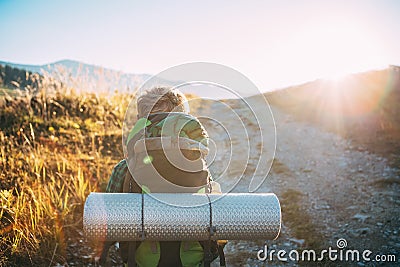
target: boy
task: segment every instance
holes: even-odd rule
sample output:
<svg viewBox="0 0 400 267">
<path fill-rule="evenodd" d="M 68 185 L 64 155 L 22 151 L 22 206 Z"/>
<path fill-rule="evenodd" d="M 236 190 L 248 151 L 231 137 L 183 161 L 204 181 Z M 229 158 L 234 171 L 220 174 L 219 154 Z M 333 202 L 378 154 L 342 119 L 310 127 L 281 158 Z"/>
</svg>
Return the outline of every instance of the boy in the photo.
<svg viewBox="0 0 400 267">
<path fill-rule="evenodd" d="M 220 192 L 219 184 L 211 181 L 211 177 L 204 161 L 208 151 L 208 134 L 197 118 L 189 115 L 186 107 L 187 99 L 180 91 L 167 87 L 156 87 L 141 95 L 137 100 L 138 121 L 129 134 L 127 142 L 128 158 L 120 161 L 114 168 L 110 177 L 106 191 L 111 193 L 126 192 L 144 193 L 153 192 L 202 192 L 207 193 Z M 120 242 L 121 254 L 124 262 L 128 261 L 128 254 L 134 254 L 136 263 L 141 266 L 200 266 L 204 261 L 204 244 L 199 242 L 154 242 L 144 241 L 136 244 L 134 250 L 128 252 L 130 246 L 125 242 Z M 161 144 L 159 148 L 147 152 L 148 147 L 161 141 L 159 137 L 168 138 L 179 137 L 179 153 L 165 153 Z M 179 251 L 185 251 L 185 247 L 190 248 L 184 257 Z M 214 246 L 212 257 L 216 258 Z M 141 145 L 144 149 L 140 150 Z M 128 169 L 128 165 L 132 173 Z"/>
<path fill-rule="evenodd" d="M 205 164 L 204 157 L 206 156 L 208 143 L 208 135 L 206 131 L 199 121 L 194 117 L 187 114 L 187 108 L 185 108 L 187 100 L 183 93 L 175 89 L 168 87 L 156 87 L 146 92 L 137 99 L 138 119 L 139 119 L 138 124 L 145 124 L 146 126 L 151 128 L 153 136 L 161 135 L 161 132 L 165 122 L 172 123 L 179 123 L 178 127 L 181 127 L 173 130 L 174 132 L 179 131 L 179 136 L 182 136 L 198 142 L 202 149 L 202 159 Z M 115 166 L 110 177 L 106 190 L 109 193 L 117 193 L 124 192 L 124 182 L 127 175 L 129 176 L 127 159 L 123 159 Z M 136 130 L 136 132 L 142 131 L 143 129 L 137 130 L 135 125 L 128 137 L 128 150 L 131 154 L 133 149 L 130 147 L 135 145 L 132 132 Z M 148 120 L 154 114 L 161 118 L 154 117 L 155 121 L 150 122 L 153 125 L 149 125 L 149 122 L 145 123 L 139 122 L 142 119 Z M 162 116 L 162 113 L 172 113 L 170 112 L 182 113 L 179 118 L 166 114 L 168 116 Z M 160 121 L 162 125 L 160 126 Z M 170 133 L 171 135 L 175 133 Z"/>
</svg>

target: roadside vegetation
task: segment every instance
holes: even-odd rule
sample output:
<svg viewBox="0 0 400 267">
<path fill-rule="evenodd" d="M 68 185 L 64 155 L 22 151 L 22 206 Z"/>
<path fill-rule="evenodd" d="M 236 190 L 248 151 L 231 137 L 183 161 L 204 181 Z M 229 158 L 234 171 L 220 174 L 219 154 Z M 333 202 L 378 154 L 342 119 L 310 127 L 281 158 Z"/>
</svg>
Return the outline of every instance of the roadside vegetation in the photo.
<svg viewBox="0 0 400 267">
<path fill-rule="evenodd" d="M 133 95 L 118 93 L 105 95 L 90 93 L 77 93 L 71 88 L 49 81 L 44 80 L 38 90 L 17 90 L 8 88 L 0 90 L 0 225 L 0 266 L 49 266 L 68 263 L 69 258 L 80 257 L 81 264 L 89 263 L 91 257 L 82 253 L 76 253 L 77 247 L 83 247 L 82 216 L 84 201 L 90 192 L 104 190 L 113 165 L 123 156 L 121 141 L 121 130 L 126 108 Z"/>
</svg>

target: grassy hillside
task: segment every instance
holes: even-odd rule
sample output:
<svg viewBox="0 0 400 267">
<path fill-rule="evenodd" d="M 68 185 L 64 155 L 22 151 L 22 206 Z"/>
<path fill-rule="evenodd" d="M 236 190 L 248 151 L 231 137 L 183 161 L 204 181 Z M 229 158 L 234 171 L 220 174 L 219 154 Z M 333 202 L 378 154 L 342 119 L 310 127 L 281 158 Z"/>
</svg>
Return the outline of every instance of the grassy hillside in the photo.
<svg viewBox="0 0 400 267">
<path fill-rule="evenodd" d="M 319 80 L 267 94 L 267 98 L 271 104 L 292 115 L 295 119 L 312 123 L 339 134 L 354 141 L 359 147 L 384 156 L 394 157 L 395 162 L 400 163 L 398 156 L 400 149 L 400 104 L 400 67 L 393 66 L 388 69 L 351 75 L 340 80 L 335 81 Z"/>
<path fill-rule="evenodd" d="M 91 259 L 88 244 L 83 244 L 82 221 L 83 205 L 88 192 L 104 190 L 112 167 L 122 158 L 121 137 L 121 127 L 126 107 L 132 96 L 120 94 L 116 95 L 77 94 L 65 88 L 44 87 L 39 93 L 21 96 L 7 94 L 0 96 L 0 170 L 0 237 L 0 266 L 46 266 L 66 263 L 73 259 L 86 266 Z"/>
</svg>

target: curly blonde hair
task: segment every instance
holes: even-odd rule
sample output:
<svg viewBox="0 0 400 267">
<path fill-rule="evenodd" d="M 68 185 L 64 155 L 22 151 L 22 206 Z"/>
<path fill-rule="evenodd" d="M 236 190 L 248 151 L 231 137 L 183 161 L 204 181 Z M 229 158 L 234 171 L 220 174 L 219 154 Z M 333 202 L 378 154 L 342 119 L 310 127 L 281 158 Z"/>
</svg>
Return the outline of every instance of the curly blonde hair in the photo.
<svg viewBox="0 0 400 267">
<path fill-rule="evenodd" d="M 150 113 L 165 112 L 187 112 L 185 109 L 184 104 L 187 100 L 184 94 L 178 90 L 170 87 L 155 87 L 138 97 L 137 101 L 138 117 L 147 117 Z"/>
</svg>

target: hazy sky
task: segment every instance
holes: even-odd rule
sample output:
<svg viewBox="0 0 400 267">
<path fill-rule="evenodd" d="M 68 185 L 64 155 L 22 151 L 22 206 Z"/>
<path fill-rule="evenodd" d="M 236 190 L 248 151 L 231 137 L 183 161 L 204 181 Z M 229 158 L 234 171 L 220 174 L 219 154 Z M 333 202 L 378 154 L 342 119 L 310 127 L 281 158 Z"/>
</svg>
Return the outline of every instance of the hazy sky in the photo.
<svg viewBox="0 0 400 267">
<path fill-rule="evenodd" d="M 155 74 L 171 66 L 191 61 L 207 61 L 227 65 L 245 74 L 262 90 L 276 88 L 319 78 L 386 67 L 389 63 L 400 65 L 400 0 L 323 1 L 165 1 L 36 1 L 0 0 L 0 60 L 26 64 L 44 64 L 63 59 L 71 59 L 133 73 L 144 73 Z"/>
</svg>

